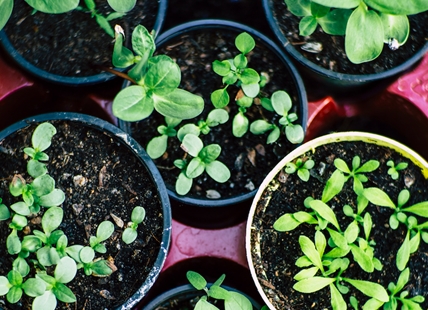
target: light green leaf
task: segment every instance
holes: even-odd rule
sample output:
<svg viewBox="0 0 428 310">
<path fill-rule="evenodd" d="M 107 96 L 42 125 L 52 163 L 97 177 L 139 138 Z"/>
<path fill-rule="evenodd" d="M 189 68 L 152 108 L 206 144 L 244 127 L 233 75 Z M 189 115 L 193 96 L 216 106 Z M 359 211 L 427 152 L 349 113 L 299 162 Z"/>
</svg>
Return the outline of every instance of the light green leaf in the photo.
<svg viewBox="0 0 428 310">
<path fill-rule="evenodd" d="M 302 251 L 309 259 L 314 265 L 315 266 L 321 270 L 323 270 L 323 267 L 320 254 L 319 253 L 315 247 L 315 244 L 307 237 L 303 235 L 302 234 L 299 238 L 299 243 Z"/>
<path fill-rule="evenodd" d="M 382 22 L 376 11 L 368 10 L 361 5 L 355 9 L 349 18 L 346 30 L 345 41 L 345 49 L 347 56 L 351 62 L 357 64 L 370 61 L 378 57 L 382 51 L 384 34 Z"/>
<path fill-rule="evenodd" d="M 371 298 L 363 305 L 362 310 L 373 310 L 380 309 L 384 304 L 385 303 L 375 298 Z M 387 310 L 386 308 L 383 309 Z"/>
<path fill-rule="evenodd" d="M 151 159 L 156 159 L 162 156 L 165 152 L 167 148 L 168 135 L 162 135 L 161 136 L 155 137 L 149 141 L 147 145 L 146 150 Z"/>
<path fill-rule="evenodd" d="M 35 195 L 37 196 L 41 196 L 46 195 L 50 193 L 54 190 L 55 186 L 55 181 L 50 175 L 46 174 L 43 175 L 35 178 L 31 184 L 32 184 L 33 190 Z"/>
<path fill-rule="evenodd" d="M 281 133 L 279 127 L 275 126 L 274 126 L 273 130 L 270 132 L 267 138 L 266 142 L 267 144 L 271 144 L 275 142 L 279 139 Z"/>
<path fill-rule="evenodd" d="M 40 177 L 41 176 L 47 173 L 47 169 L 45 164 L 40 162 L 36 160 L 30 159 L 27 164 L 27 170 L 30 176 L 31 176 L 34 178 Z"/>
<path fill-rule="evenodd" d="M 55 297 L 54 293 L 50 290 L 48 290 L 41 296 L 35 298 L 32 305 L 32 309 L 35 310 L 55 310 L 57 303 L 56 297 Z"/>
<path fill-rule="evenodd" d="M 406 267 L 410 257 L 410 246 L 411 248 L 410 241 L 410 232 L 408 231 L 406 236 L 404 240 L 397 253 L 396 259 L 396 263 L 397 267 L 400 271 L 403 271 Z"/>
<path fill-rule="evenodd" d="M 144 76 L 144 85 L 157 95 L 161 96 L 169 94 L 179 86 L 181 78 L 181 72 L 179 66 L 169 57 L 165 55 L 161 55 L 150 58 L 150 65 L 148 70 Z"/>
<path fill-rule="evenodd" d="M 131 221 L 135 223 L 140 224 L 145 219 L 146 213 L 145 209 L 144 208 L 140 206 L 136 206 L 133 210 L 131 216 Z"/>
<path fill-rule="evenodd" d="M 211 100 L 215 108 L 219 109 L 224 107 L 227 106 L 230 100 L 230 98 L 226 88 L 222 89 L 218 89 L 211 93 Z"/>
<path fill-rule="evenodd" d="M 27 216 L 30 215 L 31 212 L 29 207 L 25 202 L 21 201 L 11 205 L 10 208 L 15 212 L 23 216 Z M 4 206 L 5 210 L 4 208 L 5 215 L 9 214 L 5 219 L 8 219 L 10 215 L 9 211 L 7 207 L 5 205 L 1 205 L 0 207 L 0 221 L 2 218 L 1 214 L 2 212 L 2 208 L 1 206 Z"/>
<path fill-rule="evenodd" d="M 25 294 L 31 297 L 35 297 L 43 295 L 46 289 L 46 283 L 42 280 L 38 278 L 31 278 L 29 279 L 23 283 L 22 288 L 24 290 Z"/>
<path fill-rule="evenodd" d="M 272 124 L 263 119 L 261 119 L 253 122 L 250 126 L 250 132 L 256 135 L 262 134 L 268 131 L 273 129 L 275 126 Z"/>
<path fill-rule="evenodd" d="M 374 266 L 372 258 L 368 255 L 361 249 L 357 246 L 353 244 L 351 244 L 351 251 L 353 255 L 354 259 L 364 271 L 370 273 L 374 271 Z"/>
<path fill-rule="evenodd" d="M 193 118 L 199 115 L 203 110 L 204 106 L 204 102 L 202 97 L 193 94 L 187 91 L 178 88 L 170 93 L 162 96 L 157 95 L 153 95 L 155 109 L 161 114 L 165 116 L 172 117 L 184 120 Z"/>
<path fill-rule="evenodd" d="M 136 3 L 136 0 L 107 0 L 112 9 L 116 11 L 117 12 L 127 12 L 133 9 Z"/>
<path fill-rule="evenodd" d="M 248 310 L 253 308 L 253 307 L 250 301 L 243 295 L 237 292 L 232 291 L 228 291 L 228 298 L 226 298 L 225 303 L 225 310 Z"/>
<path fill-rule="evenodd" d="M 96 234 L 98 242 L 101 242 L 107 239 L 111 236 L 114 231 L 114 226 L 112 222 L 108 221 L 104 221 L 102 222 L 101 222 L 97 229 L 97 234 Z"/>
<path fill-rule="evenodd" d="M 0 296 L 6 295 L 8 293 L 11 286 L 11 285 L 8 280 L 5 276 L 0 276 Z"/>
<path fill-rule="evenodd" d="M 335 278 L 313 277 L 311 278 L 305 279 L 300 281 L 295 284 L 294 283 L 293 289 L 300 292 L 305 293 L 312 293 L 318 291 L 332 283 L 336 281 L 336 279 Z"/>
<path fill-rule="evenodd" d="M 352 12 L 352 10 L 346 9 L 333 9 L 325 16 L 317 20 L 321 26 L 324 32 L 331 35 L 345 35 L 347 23 Z"/>
<path fill-rule="evenodd" d="M 247 117 L 241 112 L 238 112 L 233 119 L 232 124 L 232 131 L 234 136 L 239 138 L 243 136 L 248 130 L 249 125 L 249 121 Z"/>
<path fill-rule="evenodd" d="M 309 0 L 285 0 L 288 9 L 293 15 L 298 16 L 306 16 L 311 15 L 311 1 Z"/>
<path fill-rule="evenodd" d="M 335 245 L 345 250 L 348 250 L 349 246 L 348 245 L 347 239 L 340 233 L 336 231 L 329 228 L 327 228 L 328 231 Z"/>
<path fill-rule="evenodd" d="M 18 302 L 21 299 L 23 292 L 21 288 L 22 287 L 17 286 L 12 286 L 7 294 L 7 300 L 11 303 L 13 304 Z"/>
<path fill-rule="evenodd" d="M 182 144 L 186 152 L 190 154 L 191 156 L 196 157 L 197 157 L 199 153 L 202 149 L 203 148 L 203 144 L 202 140 L 198 137 L 192 134 L 187 134 L 183 139 Z"/>
<path fill-rule="evenodd" d="M 227 122 L 229 118 L 229 114 L 226 110 L 217 108 L 217 109 L 212 110 L 208 115 L 206 121 L 209 127 L 214 127 L 220 125 L 218 124 L 223 124 Z"/>
<path fill-rule="evenodd" d="M 375 160 L 369 160 L 360 167 L 357 170 L 356 168 L 356 173 L 362 173 L 371 172 L 375 170 L 379 167 L 380 164 L 379 161 Z"/>
<path fill-rule="evenodd" d="M 227 76 L 231 71 L 231 65 L 229 61 L 225 60 L 222 61 L 216 60 L 212 63 L 212 68 L 215 73 L 221 76 Z"/>
<path fill-rule="evenodd" d="M 202 296 L 200 300 L 199 300 L 195 306 L 194 310 L 217 310 L 220 309 L 210 303 L 206 300 L 206 296 Z"/>
<path fill-rule="evenodd" d="M 57 14 L 64 13 L 70 11 L 74 9 L 78 6 L 79 2 L 79 0 L 65 0 L 61 1 L 53 0 L 25 0 L 29 5 L 38 11 L 50 14 Z"/>
<path fill-rule="evenodd" d="M 45 233 L 49 236 L 51 232 L 58 228 L 62 221 L 63 217 L 63 209 L 58 207 L 50 207 L 44 214 L 42 218 L 42 226 Z"/>
<path fill-rule="evenodd" d="M 324 189 L 322 195 L 322 201 L 326 203 L 339 193 L 342 189 L 345 182 L 345 177 L 341 171 L 339 170 L 335 170 L 327 181 Z"/>
<path fill-rule="evenodd" d="M 104 16 L 96 14 L 95 17 L 96 21 L 101 28 L 102 29 L 111 37 L 114 38 L 115 34 L 114 31 L 109 22 Z"/>
<path fill-rule="evenodd" d="M 345 278 L 342 279 L 346 282 L 347 282 L 353 286 L 367 296 L 375 298 L 383 302 L 387 302 L 389 301 L 389 297 L 387 292 L 383 286 L 377 283 L 375 283 L 363 280 L 357 280 Z"/>
<path fill-rule="evenodd" d="M 296 144 L 300 143 L 303 141 L 304 137 L 304 131 L 302 126 L 297 124 L 296 125 L 290 124 L 285 127 L 285 133 L 287 138 L 291 143 Z"/>
<path fill-rule="evenodd" d="M 239 100 L 239 105 L 242 106 L 247 106 L 252 104 L 252 98 L 256 98 L 260 91 L 260 86 L 257 81 L 254 83 L 249 83 L 241 84 L 241 87 L 244 93 L 249 99 L 245 98 L 241 98 L 241 100 Z M 251 102 L 250 100 L 251 98 Z"/>
<path fill-rule="evenodd" d="M 137 85 L 133 85 L 123 89 L 118 93 L 114 99 L 112 109 L 115 116 L 123 120 L 132 122 L 141 120 L 150 116 L 153 111 L 154 107 L 154 103 L 152 99 L 146 96 L 146 93 L 143 87 Z"/>
<path fill-rule="evenodd" d="M 301 280 L 314 277 L 319 270 L 319 268 L 314 266 L 306 269 L 303 269 L 296 274 L 293 278 L 297 281 L 301 281 Z"/>
<path fill-rule="evenodd" d="M 317 20 L 311 14 L 310 16 L 306 16 L 302 18 L 299 24 L 299 35 L 302 36 L 308 36 L 312 34 L 315 31 L 318 24 Z"/>
<path fill-rule="evenodd" d="M 216 144 L 210 144 L 210 145 L 203 147 L 201 151 L 199 152 L 198 157 L 206 164 L 208 164 L 212 162 L 217 159 L 221 152 L 221 148 L 220 145 Z"/>
<path fill-rule="evenodd" d="M 197 157 L 196 157 L 192 159 L 186 169 L 186 176 L 189 178 L 195 178 L 199 176 L 204 172 L 205 168 L 205 166 L 201 159 Z"/>
<path fill-rule="evenodd" d="M 54 272 L 55 278 L 57 282 L 66 284 L 67 283 L 71 281 L 75 277 L 77 270 L 77 269 L 75 261 L 71 258 L 67 256 L 64 256 L 66 257 L 61 258 L 56 267 Z"/>
<path fill-rule="evenodd" d="M 32 145 L 35 150 L 39 152 L 46 150 L 51 144 L 52 137 L 57 133 L 56 128 L 51 124 L 46 122 L 37 126 L 32 135 Z"/>
<path fill-rule="evenodd" d="M 187 271 L 186 276 L 191 285 L 197 289 L 197 290 L 201 290 L 205 288 L 207 285 L 207 283 L 203 276 L 196 272 L 192 271 Z"/>
<path fill-rule="evenodd" d="M 273 227 L 276 230 L 281 232 L 290 231 L 294 230 L 297 227 L 302 223 L 298 221 L 293 217 L 293 215 L 289 213 L 285 214 L 281 216 L 274 222 Z"/>
<path fill-rule="evenodd" d="M 335 226 L 340 231 L 340 227 L 334 212 L 329 206 L 322 201 L 320 200 L 312 200 L 309 204 L 311 208 L 315 211 L 324 219 Z"/>
<path fill-rule="evenodd" d="M 277 114 L 281 116 L 285 116 L 288 115 L 288 111 L 291 109 L 292 105 L 291 99 L 289 95 L 289 94 L 284 91 L 277 91 L 272 94 L 271 98 L 271 102 L 274 109 Z"/>
<path fill-rule="evenodd" d="M 229 296 L 229 292 L 225 289 L 217 285 L 214 285 L 209 288 L 208 293 L 209 296 L 220 300 L 226 300 Z"/>
<path fill-rule="evenodd" d="M 330 284 L 329 287 L 330 287 L 331 301 L 332 308 L 335 310 L 345 310 L 347 309 L 347 305 L 343 298 L 342 294 L 340 293 L 334 284 Z"/>
<path fill-rule="evenodd" d="M 9 19 L 11 15 L 13 10 L 14 2 L 13 0 L 0 0 L 0 12 L 2 12 L 0 15 L 0 30 L 3 28 Z"/>
<path fill-rule="evenodd" d="M 428 3 L 425 1 L 416 0 L 396 1 L 393 2 L 389 0 L 363 0 L 367 5 L 376 10 L 381 12 L 386 13 L 397 15 L 411 15 L 420 13 L 428 10 Z"/>
<path fill-rule="evenodd" d="M 244 55 L 250 52 L 255 46 L 255 41 L 252 37 L 252 36 L 245 32 L 244 32 L 240 34 L 235 38 L 235 44 L 238 50 Z"/>
<path fill-rule="evenodd" d="M 396 207 L 395 205 L 386 193 L 380 189 L 378 188 L 373 187 L 369 188 L 365 188 L 363 192 L 363 196 L 367 198 L 369 201 L 375 205 L 380 206 L 389 207 L 393 209 L 397 208 Z"/>
<path fill-rule="evenodd" d="M 382 13 L 380 16 L 383 25 L 384 33 L 384 43 L 389 43 L 391 39 L 395 39 L 399 45 L 396 47 L 403 45 L 407 41 L 410 31 L 410 26 L 409 21 L 406 15 L 393 15 Z"/>
<path fill-rule="evenodd" d="M 422 217 L 428 218 L 428 201 L 424 201 L 413 205 L 406 208 L 402 209 L 403 212 L 409 212 Z"/>
<path fill-rule="evenodd" d="M 349 9 L 357 7 L 360 3 L 360 0 L 312 0 L 313 2 L 329 7 L 336 8 L 340 8 Z"/>
<path fill-rule="evenodd" d="M 226 165 L 219 161 L 214 161 L 210 163 L 208 163 L 205 167 L 205 169 L 209 176 L 215 180 L 216 182 L 223 183 L 227 181 L 230 177 L 230 172 Z"/>
<path fill-rule="evenodd" d="M 76 302 L 76 297 L 72 291 L 66 286 L 62 283 L 57 283 L 53 289 L 52 290 L 57 299 L 65 303 L 72 303 Z"/>
<path fill-rule="evenodd" d="M 136 230 L 129 227 L 127 227 L 124 231 L 122 235 L 122 239 L 126 244 L 130 244 L 130 243 L 134 242 L 138 235 Z"/>
<path fill-rule="evenodd" d="M 355 221 L 354 221 L 349 224 L 344 233 L 345 239 L 346 239 L 348 244 L 353 243 L 357 238 L 359 234 L 359 227 L 357 222 Z"/>
<path fill-rule="evenodd" d="M 181 172 L 178 177 L 175 185 L 175 189 L 178 195 L 186 195 L 190 190 L 192 186 L 193 181 L 190 177 L 189 179 L 184 172 Z"/>
</svg>

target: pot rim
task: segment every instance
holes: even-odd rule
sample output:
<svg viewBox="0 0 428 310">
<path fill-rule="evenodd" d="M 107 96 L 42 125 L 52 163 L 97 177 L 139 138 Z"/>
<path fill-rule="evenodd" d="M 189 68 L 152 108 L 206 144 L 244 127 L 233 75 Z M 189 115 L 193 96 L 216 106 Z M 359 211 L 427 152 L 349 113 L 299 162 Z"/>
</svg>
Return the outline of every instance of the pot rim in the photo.
<svg viewBox="0 0 428 310">
<path fill-rule="evenodd" d="M 392 77 L 408 69 L 420 60 L 428 50 L 428 42 L 418 51 L 411 57 L 399 65 L 391 69 L 379 73 L 365 74 L 360 75 L 354 74 L 349 74 L 332 71 L 324 68 L 310 61 L 306 58 L 294 48 L 280 30 L 279 27 L 273 26 L 277 24 L 273 16 L 273 11 L 270 5 L 271 0 L 262 0 L 265 14 L 271 29 L 285 50 L 300 64 L 316 72 L 322 76 L 327 77 L 333 80 L 350 81 L 361 83 L 371 82 Z"/>
<path fill-rule="evenodd" d="M 12 59 L 16 64 L 27 72 L 34 76 L 42 79 L 48 82 L 68 86 L 86 86 L 98 84 L 112 80 L 116 78 L 116 75 L 108 72 L 103 72 L 94 75 L 78 77 L 74 76 L 62 76 L 58 74 L 51 73 L 38 67 L 27 60 L 16 50 L 3 29 L 0 32 L 0 44 L 2 48 Z M 158 0 L 159 5 L 155 22 L 153 29 L 156 36 L 159 33 L 164 23 L 167 7 L 167 0 Z M 123 69 L 115 69 L 120 71 Z"/>
<path fill-rule="evenodd" d="M 287 55 L 283 52 L 275 42 L 257 30 L 241 23 L 222 19 L 200 19 L 183 23 L 167 30 L 159 35 L 156 39 L 156 46 L 162 45 L 168 40 L 187 32 L 195 31 L 201 29 L 231 29 L 234 31 L 246 31 L 260 40 L 268 48 L 281 59 L 285 67 L 287 67 L 296 87 L 298 99 L 300 104 L 299 117 L 302 121 L 302 126 L 305 132 L 308 119 L 308 99 L 303 81 L 298 71 Z M 185 203 L 186 205 L 202 207 L 223 207 L 232 205 L 252 199 L 256 193 L 258 189 L 246 193 L 231 197 L 218 199 L 198 198 L 178 195 L 175 191 L 167 189 L 168 193 L 173 200 Z M 119 127 L 130 133 L 131 131 L 129 122 L 119 121 Z M 124 81 L 124 86 L 129 85 L 129 81 Z"/>
<path fill-rule="evenodd" d="M 157 168 L 145 151 L 132 137 L 114 125 L 96 117 L 80 113 L 64 112 L 53 112 L 30 117 L 17 122 L 11 125 L 0 132 L 0 141 L 13 133 L 34 123 L 39 123 L 47 121 L 62 120 L 77 122 L 83 123 L 84 126 L 94 128 L 102 132 L 106 131 L 121 141 L 132 153 L 138 157 L 149 173 L 150 177 L 157 188 L 160 201 L 163 211 L 163 233 L 159 251 L 156 260 L 145 281 L 138 289 L 124 304 L 117 308 L 122 310 L 131 309 L 144 297 L 157 279 L 164 264 L 170 247 L 171 239 L 172 217 L 170 204 L 165 185 Z"/>
<path fill-rule="evenodd" d="M 307 142 L 295 149 L 282 159 L 270 172 L 266 177 L 260 186 L 253 200 L 249 213 L 245 235 L 245 248 L 248 266 L 255 285 L 263 300 L 270 309 L 275 310 L 275 307 L 271 304 L 258 280 L 252 256 L 251 237 L 253 218 L 257 207 L 257 203 L 264 191 L 271 181 L 285 165 L 306 152 L 313 150 L 322 145 L 338 142 L 351 141 L 361 141 L 386 147 L 392 148 L 404 157 L 408 158 L 416 165 L 420 167 L 425 178 L 428 178 L 428 163 L 424 158 L 414 151 L 400 142 L 390 138 L 381 135 L 365 132 L 350 131 L 348 132 L 340 132 L 324 135 Z"/>
</svg>

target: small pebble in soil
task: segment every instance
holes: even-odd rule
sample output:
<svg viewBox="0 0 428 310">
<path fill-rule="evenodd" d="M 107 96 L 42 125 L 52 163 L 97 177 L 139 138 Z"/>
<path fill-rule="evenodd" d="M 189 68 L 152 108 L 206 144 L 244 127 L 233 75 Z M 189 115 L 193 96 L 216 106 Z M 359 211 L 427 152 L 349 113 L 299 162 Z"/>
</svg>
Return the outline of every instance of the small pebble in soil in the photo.
<svg viewBox="0 0 428 310">
<path fill-rule="evenodd" d="M 73 177 L 73 181 L 75 186 L 83 186 L 87 183 L 87 179 L 81 175 L 78 175 Z"/>
<path fill-rule="evenodd" d="M 206 197 L 210 199 L 217 199 L 221 198 L 221 196 L 219 192 L 215 190 L 207 190 L 206 193 Z"/>
<path fill-rule="evenodd" d="M 312 53 L 318 53 L 322 51 L 323 47 L 321 43 L 317 42 L 308 42 L 304 44 L 301 47 L 302 50 Z"/>
</svg>

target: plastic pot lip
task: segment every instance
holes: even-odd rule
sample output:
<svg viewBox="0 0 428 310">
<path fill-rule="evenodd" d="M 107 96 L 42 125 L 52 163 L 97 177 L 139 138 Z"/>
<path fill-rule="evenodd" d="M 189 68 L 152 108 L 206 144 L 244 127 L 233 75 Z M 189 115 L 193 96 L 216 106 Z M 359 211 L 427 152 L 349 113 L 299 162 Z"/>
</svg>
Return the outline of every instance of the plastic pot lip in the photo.
<svg viewBox="0 0 428 310">
<path fill-rule="evenodd" d="M 275 309 L 266 296 L 262 287 L 258 280 L 252 257 L 254 250 L 251 246 L 251 237 L 253 218 L 259 199 L 270 182 L 285 165 L 287 163 L 293 160 L 308 151 L 313 150 L 322 145 L 338 142 L 351 141 L 362 141 L 368 143 L 375 144 L 392 148 L 403 156 L 408 158 L 416 165 L 420 167 L 425 178 L 428 178 L 428 162 L 422 156 L 403 144 L 393 139 L 381 135 L 364 132 L 351 131 L 349 132 L 341 132 L 324 135 L 303 144 L 284 157 L 270 172 L 266 177 L 260 186 L 256 194 L 251 206 L 246 227 L 245 240 L 246 256 L 251 275 L 259 293 L 263 300 L 270 309 Z"/>
<path fill-rule="evenodd" d="M 302 126 L 305 131 L 308 118 L 308 102 L 304 84 L 297 70 L 288 57 L 273 41 L 263 34 L 256 30 L 250 27 L 240 23 L 226 20 L 216 19 L 202 19 L 184 23 L 169 29 L 159 35 L 156 39 L 156 45 L 159 46 L 171 39 L 184 33 L 204 29 L 231 29 L 236 32 L 245 31 L 259 39 L 264 43 L 264 45 L 277 55 L 282 61 L 285 67 L 287 67 L 296 87 L 300 104 L 299 116 L 302 120 Z M 167 189 L 168 193 L 172 199 L 190 206 L 207 207 L 224 207 L 251 200 L 255 196 L 257 189 L 243 194 L 231 197 L 218 199 L 199 198 L 179 195 L 173 190 Z M 129 123 L 119 120 L 119 127 L 130 133 L 131 129 Z M 125 81 L 123 87 L 129 86 L 129 81 Z"/>
<path fill-rule="evenodd" d="M 428 50 L 428 42 L 417 52 L 410 58 L 396 67 L 379 73 L 356 75 L 358 74 L 349 74 L 332 71 L 324 68 L 310 61 L 297 51 L 290 43 L 277 26 L 271 9 L 269 3 L 273 0 L 263 0 L 263 5 L 266 17 L 271 29 L 286 51 L 299 63 L 320 75 L 332 80 L 349 81 L 355 83 L 359 83 L 363 84 L 385 79 L 396 75 L 408 69 L 420 60 Z"/>
<path fill-rule="evenodd" d="M 30 117 L 22 120 L 0 131 L 0 141 L 11 134 L 33 123 L 38 123 L 47 121 L 62 120 L 79 122 L 88 127 L 94 128 L 102 132 L 108 132 L 113 136 L 120 140 L 131 152 L 139 158 L 141 163 L 146 167 L 151 176 L 152 181 L 154 182 L 158 190 L 158 194 L 163 210 L 163 234 L 159 252 L 152 268 L 146 280 L 138 290 L 121 306 L 117 308 L 122 310 L 131 309 L 143 298 L 152 286 L 159 275 L 164 265 L 171 241 L 171 237 L 172 217 L 170 204 L 165 185 L 159 171 L 145 151 L 131 136 L 124 132 L 119 128 L 108 122 L 93 116 L 79 113 L 63 112 L 53 112 Z"/>
<path fill-rule="evenodd" d="M 34 76 L 51 83 L 68 86 L 88 86 L 98 84 L 112 80 L 116 78 L 116 75 L 106 72 L 102 72 L 95 75 L 78 77 L 68 76 L 63 76 L 49 72 L 39 68 L 28 61 L 15 49 L 4 30 L 0 31 L 0 44 L 5 52 L 22 68 Z M 159 5 L 154 27 L 153 28 L 155 35 L 159 33 L 164 23 L 167 7 L 167 0 L 159 0 Z M 115 69 L 120 71 L 123 69 Z"/>
<path fill-rule="evenodd" d="M 200 290 L 196 290 L 191 284 L 187 284 L 178 286 L 160 294 L 153 299 L 147 305 L 142 308 L 142 310 L 154 310 L 166 301 L 174 297 L 186 294 L 188 295 L 195 296 L 204 295 L 204 291 Z M 249 296 L 238 290 L 226 285 L 220 286 L 229 291 L 233 291 L 238 292 L 246 296 L 250 300 L 252 304 L 256 309 L 260 309 L 260 305 L 254 300 Z M 209 288 L 212 284 L 212 283 L 206 284 Z"/>
</svg>

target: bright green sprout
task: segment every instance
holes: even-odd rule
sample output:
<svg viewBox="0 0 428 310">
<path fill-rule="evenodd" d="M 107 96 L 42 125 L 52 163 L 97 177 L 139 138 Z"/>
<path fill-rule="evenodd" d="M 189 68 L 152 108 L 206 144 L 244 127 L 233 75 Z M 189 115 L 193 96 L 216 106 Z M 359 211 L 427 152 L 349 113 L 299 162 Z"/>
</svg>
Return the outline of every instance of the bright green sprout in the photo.
<svg viewBox="0 0 428 310">
<path fill-rule="evenodd" d="M 387 162 L 387 166 L 391 167 L 389 168 L 387 173 L 391 176 L 392 179 L 397 180 L 399 176 L 399 171 L 401 171 L 407 168 L 408 165 L 409 164 L 404 162 L 398 163 L 396 166 L 392 160 L 390 160 Z"/>
<path fill-rule="evenodd" d="M 308 181 L 310 177 L 310 171 L 314 166 L 314 161 L 310 159 L 303 161 L 302 159 L 298 158 L 295 163 L 291 162 L 287 163 L 285 170 L 286 173 L 291 174 L 297 172 L 298 177 L 303 181 Z"/>
<path fill-rule="evenodd" d="M 122 235 L 122 240 L 127 244 L 134 242 L 137 237 L 137 231 L 138 225 L 142 223 L 144 221 L 146 214 L 146 212 L 144 208 L 140 206 L 136 206 L 133 210 L 131 214 L 131 221 L 128 225 L 128 226 L 124 231 Z"/>
</svg>

